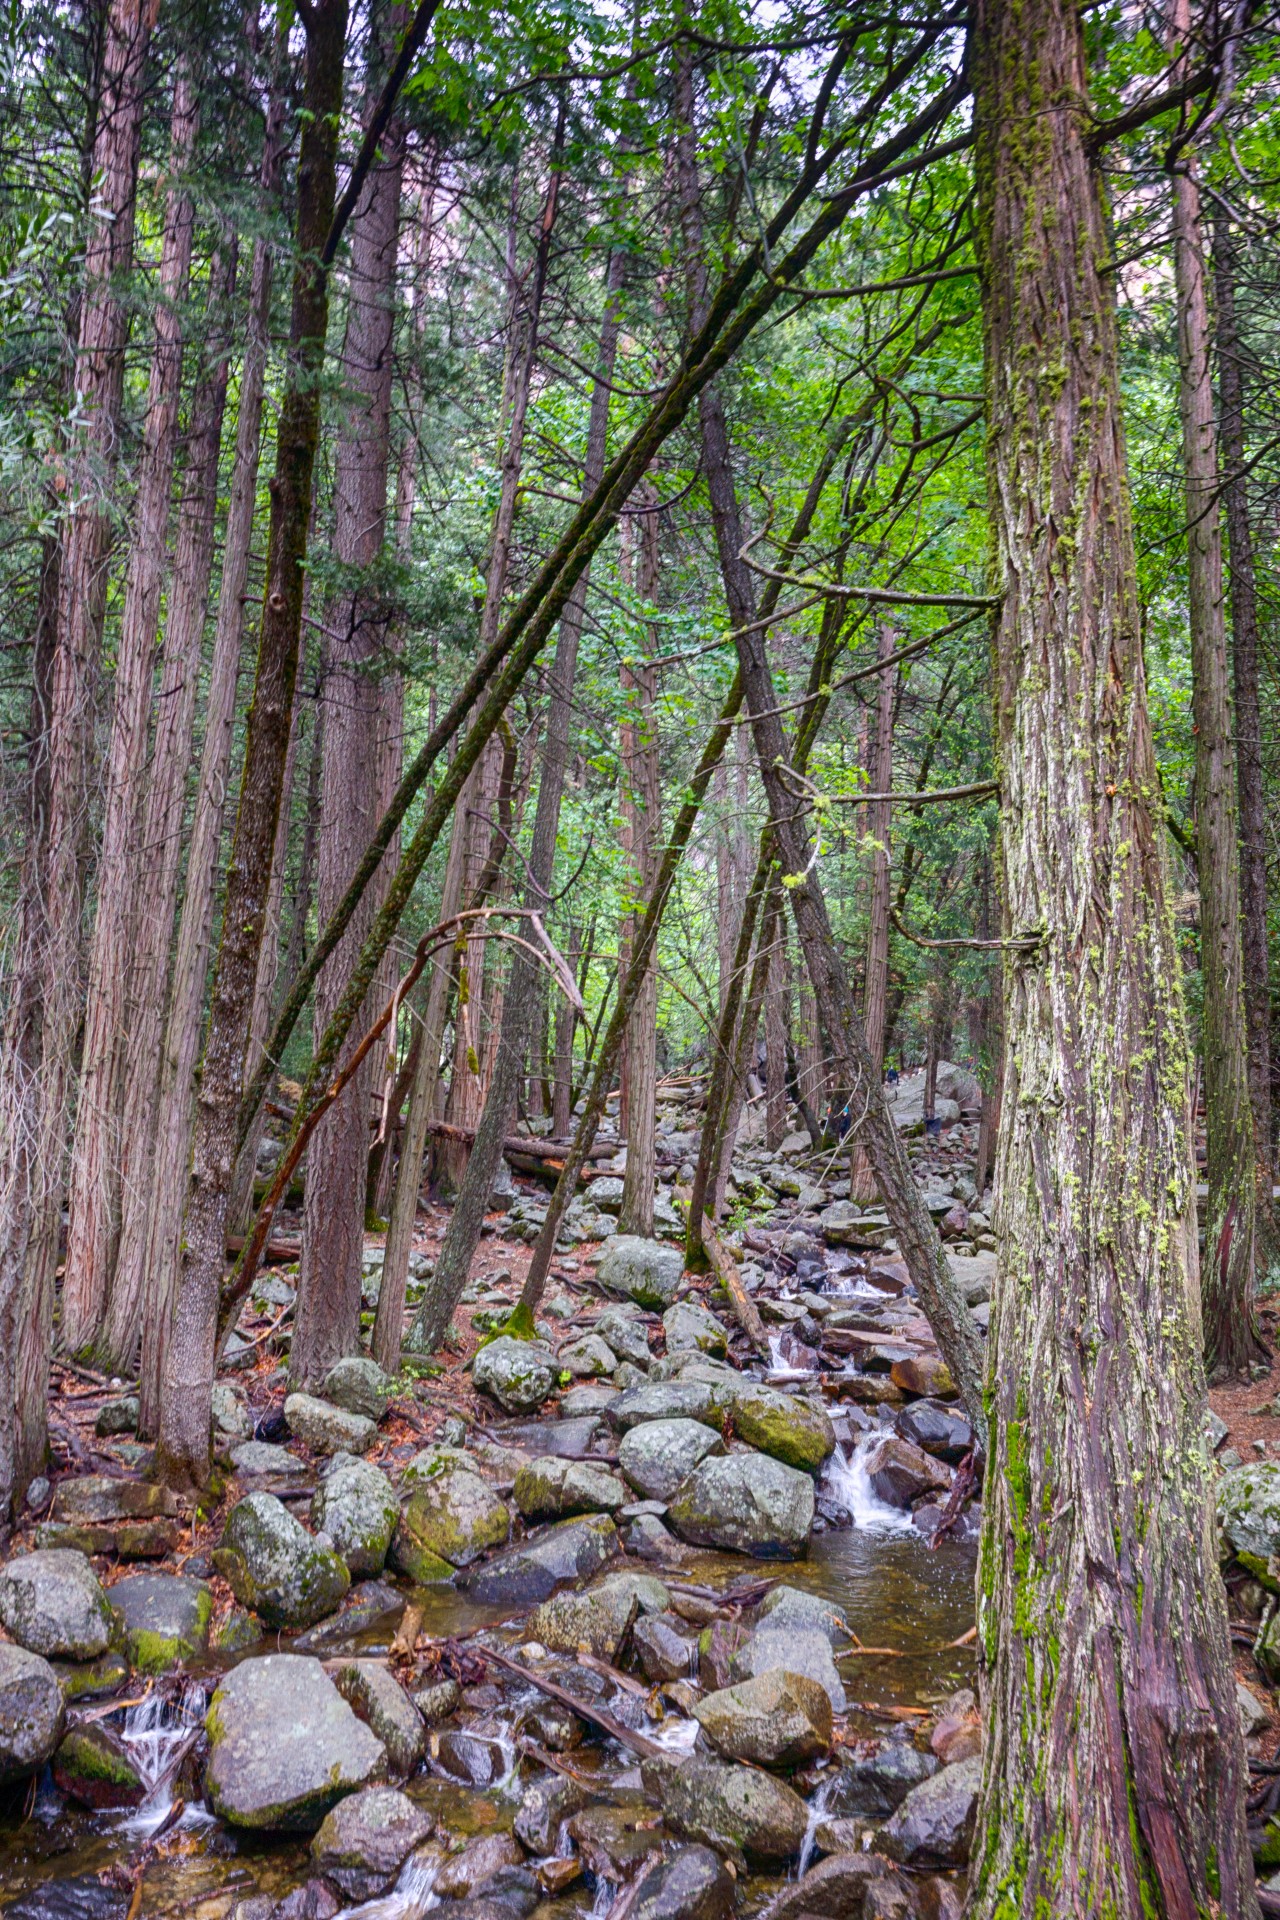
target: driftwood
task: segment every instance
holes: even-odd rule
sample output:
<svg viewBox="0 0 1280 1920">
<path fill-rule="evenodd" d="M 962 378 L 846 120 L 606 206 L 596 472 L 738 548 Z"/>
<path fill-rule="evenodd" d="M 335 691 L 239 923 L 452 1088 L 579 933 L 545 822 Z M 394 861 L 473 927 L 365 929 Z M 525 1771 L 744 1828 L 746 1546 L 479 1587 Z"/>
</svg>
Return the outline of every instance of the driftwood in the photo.
<svg viewBox="0 0 1280 1920">
<path fill-rule="evenodd" d="M 599 1728 L 643 1758 L 656 1759 L 669 1757 L 667 1749 L 626 1726 L 605 1710 L 581 1699 L 556 1683 L 545 1678 L 529 1667 L 486 1645 L 481 1650 L 484 1659 L 505 1669 Z"/>
<path fill-rule="evenodd" d="M 728 1293 L 738 1322 L 759 1354 L 767 1360 L 770 1356 L 769 1341 L 758 1311 L 743 1282 L 736 1266 L 720 1242 L 711 1223 L 704 1217 L 702 1228 L 703 1243 L 715 1274 Z"/>
</svg>

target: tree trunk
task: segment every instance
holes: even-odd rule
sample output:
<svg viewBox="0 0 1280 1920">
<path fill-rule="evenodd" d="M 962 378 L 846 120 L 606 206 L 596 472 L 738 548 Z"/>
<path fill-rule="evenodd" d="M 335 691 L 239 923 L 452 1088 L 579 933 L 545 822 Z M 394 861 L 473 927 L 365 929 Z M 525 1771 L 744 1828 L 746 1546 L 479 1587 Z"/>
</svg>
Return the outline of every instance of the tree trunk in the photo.
<svg viewBox="0 0 1280 1920">
<path fill-rule="evenodd" d="M 1266 806 L 1259 693 L 1259 629 L 1254 552 L 1245 469 L 1244 370 L 1236 318 L 1234 254 L 1229 219 L 1219 213 L 1214 232 L 1215 280 L 1223 499 L 1225 503 L 1230 575 L 1244 989 L 1248 1031 L 1249 1088 L 1253 1112 L 1258 1224 L 1263 1253 L 1275 1253 L 1277 1236 L 1272 1197 L 1273 1155 L 1271 1132 L 1271 1008 L 1267 916 Z"/>
<path fill-rule="evenodd" d="M 558 1140 L 568 1139 L 572 1125 L 573 1047 L 577 1019 L 576 1010 L 566 997 L 557 1002 L 554 1031 L 554 1062 L 553 1093 L 551 1107 L 552 1137 Z M 568 967 L 576 977 L 581 956 L 581 942 L 576 921 L 571 924 L 565 955 Z"/>
<path fill-rule="evenodd" d="M 771 1152 L 776 1152 L 786 1134 L 787 1112 L 787 1050 L 791 1002 L 790 973 L 784 924 L 779 929 L 770 961 L 765 997 L 766 1095 L 765 1120 L 765 1146 Z"/>
<path fill-rule="evenodd" d="M 864 1008 L 868 1050 L 879 1079 L 883 1080 L 887 1031 L 889 941 L 891 804 L 887 802 L 870 807 L 865 837 L 871 848 L 871 875 Z M 886 664 L 878 675 L 875 729 L 869 774 L 872 793 L 888 793 L 892 786 L 894 706 L 897 668 Z M 851 1198 L 866 1205 L 876 1198 L 874 1174 L 855 1133 L 851 1170 Z M 887 661 L 895 650 L 896 634 L 886 622 L 879 628 L 877 658 Z"/>
<path fill-rule="evenodd" d="M 1087 85 L 1080 14 L 1060 0 L 979 0 L 970 39 L 989 432 L 989 495 L 1000 606 L 996 636 L 996 735 L 1002 778 L 1001 855 L 1008 962 L 1006 1075 L 997 1178 L 998 1270 L 987 1367 L 990 1416 L 976 1620 L 985 1722 L 983 1773 L 967 1908 L 970 1919 L 1113 1913 L 1126 1919 L 1257 1913 L 1243 1811 L 1247 1777 L 1217 1562 L 1200 1349 L 1194 1178 L 1188 1136 L 1188 1058 L 1176 939 L 1164 868 L 1162 811 L 1147 712 L 1138 596 L 1118 391 L 1113 255 L 1098 170 L 1088 150 Z"/>
<path fill-rule="evenodd" d="M 1256 1171 L 1242 964 L 1234 741 L 1230 708 L 1221 542 L 1221 519 L 1205 245 L 1197 172 L 1192 154 L 1184 147 L 1173 173 L 1173 235 L 1184 469 L 1195 756 L 1195 797 L 1202 981 L 1202 1048 L 1205 1071 L 1208 1202 L 1204 1261 L 1201 1276 L 1206 1362 L 1212 1378 L 1246 1378 L 1251 1364 L 1265 1358 L 1255 1315 Z M 1189 0 L 1174 0 L 1174 33 L 1184 43 L 1190 26 Z"/>
<path fill-rule="evenodd" d="M 344 358 L 345 405 L 335 463 L 334 553 L 347 568 L 371 569 L 383 552 L 386 526 L 393 360 L 392 348 L 402 163 L 399 134 L 394 131 L 383 144 L 384 163 L 373 171 L 352 223 L 351 288 Z M 371 1058 L 321 1119 L 309 1144 L 301 1264 L 291 1363 L 291 1376 L 298 1386 L 317 1386 L 335 1360 L 358 1349 L 370 1099 L 375 1061 Z M 329 610 L 322 702 L 325 717 L 316 906 L 323 922 L 341 899 L 382 810 L 381 689 L 372 668 L 387 652 L 386 598 L 357 588 Z M 316 1036 L 321 1036 L 379 903 L 376 887 L 370 889 L 316 983 L 314 1016 Z M 347 1054 L 363 1039 L 367 1014 L 348 1035 Z"/>
<path fill-rule="evenodd" d="M 185 473 L 181 485 L 169 607 L 141 842 L 134 862 L 146 884 L 133 877 L 136 905 L 128 1015 L 123 1045 L 119 1188 L 121 1228 L 100 1343 L 104 1363 L 116 1371 L 133 1371 L 142 1325 L 144 1291 L 135 1238 L 125 1259 L 126 1233 L 137 1236 L 139 1210 L 150 1196 L 155 1138 L 156 1100 L 168 989 L 169 962 L 183 848 L 185 804 L 215 537 L 219 464 L 229 365 L 230 315 L 236 260 L 235 238 L 225 233 L 210 273 L 209 300 L 216 328 L 206 347 L 207 363 L 193 396 Z"/>
<path fill-rule="evenodd" d="M 645 1238 L 653 1237 L 656 1160 L 656 1046 L 657 976 L 655 955 L 648 967 L 624 1037 L 620 1130 L 628 1146 L 618 1230 Z M 656 875 L 660 828 L 659 766 L 655 711 L 656 671 L 648 665 L 622 668 L 622 688 L 628 703 L 628 715 L 620 727 L 622 849 L 629 869 L 628 884 L 635 903 L 645 900 Z M 629 587 L 633 582 L 645 606 L 656 606 L 658 586 L 658 532 L 654 490 L 648 482 L 638 493 L 639 517 L 623 521 L 623 577 Z M 640 916 L 636 906 L 629 905 L 619 939 L 620 961 L 625 970 Z M 638 566 L 633 566 L 633 548 L 639 542 Z"/>
<path fill-rule="evenodd" d="M 238 1138 L 245 1055 L 272 852 L 277 827 L 297 671 L 306 542 L 320 406 L 319 378 L 328 316 L 328 275 L 320 263 L 336 203 L 336 165 L 347 19 L 347 0 L 315 0 L 304 18 L 307 44 L 301 153 L 289 373 L 280 416 L 258 660 L 246 737 L 245 758 L 201 1078 L 181 1273 L 168 1358 L 157 1463 L 170 1483 L 206 1483 L 210 1456 L 210 1412 L 228 1196 Z"/>
</svg>

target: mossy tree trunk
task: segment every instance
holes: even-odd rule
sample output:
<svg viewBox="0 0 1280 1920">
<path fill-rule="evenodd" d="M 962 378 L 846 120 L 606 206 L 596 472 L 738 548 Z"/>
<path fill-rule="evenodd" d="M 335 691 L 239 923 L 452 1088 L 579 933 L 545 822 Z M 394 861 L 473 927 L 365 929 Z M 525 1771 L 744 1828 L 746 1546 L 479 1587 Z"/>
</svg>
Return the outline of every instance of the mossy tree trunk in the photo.
<svg viewBox="0 0 1280 1920">
<path fill-rule="evenodd" d="M 1111 250 L 1091 151 L 1080 15 L 1061 0 L 977 0 L 971 40 L 989 437 L 989 484 L 997 585 L 996 690 L 1005 934 L 1035 941 L 1006 965 L 1006 1071 L 997 1174 L 999 1265 L 987 1360 L 989 1440 L 979 1572 L 978 1627 L 985 1726 L 983 1780 L 967 1910 L 970 1917 L 1256 1915 L 1244 1814 L 1245 1768 L 1210 1502 L 1185 1030 L 1177 948 L 1163 860 L 1163 818 L 1149 727 L 1118 382 Z"/>
</svg>

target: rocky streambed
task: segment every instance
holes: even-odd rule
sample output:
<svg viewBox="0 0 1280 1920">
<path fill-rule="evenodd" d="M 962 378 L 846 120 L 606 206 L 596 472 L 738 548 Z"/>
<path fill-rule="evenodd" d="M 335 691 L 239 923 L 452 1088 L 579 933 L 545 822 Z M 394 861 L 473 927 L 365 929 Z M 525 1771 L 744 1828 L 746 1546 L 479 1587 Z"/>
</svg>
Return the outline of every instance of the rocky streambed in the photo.
<svg viewBox="0 0 1280 1920">
<path fill-rule="evenodd" d="M 326 1920 L 342 1911 L 395 1920 L 441 1906 L 444 1920 L 554 1920 L 582 1914 L 664 1920 L 958 1913 L 973 1817 L 981 1736 L 970 1690 L 973 1562 L 969 1429 L 878 1217 L 806 1179 L 744 1215 L 730 1244 L 768 1332 L 767 1353 L 754 1350 L 710 1282 L 685 1275 L 677 1246 L 615 1234 L 570 1240 L 533 1340 L 486 1336 L 515 1298 L 518 1258 L 478 1278 L 462 1340 L 469 1370 L 390 1381 L 359 1356 L 340 1362 L 317 1395 L 280 1394 L 268 1359 L 219 1388 L 221 1480 L 207 1508 L 190 1512 L 148 1481 L 125 1395 L 98 1396 L 94 1438 L 44 1489 L 0 1576 L 0 1894 L 17 1920 L 183 1912 L 202 1920 Z M 967 1280 L 980 1315 L 987 1276 L 978 1248 Z M 518 1194 L 494 1230 L 521 1237 Z"/>
</svg>

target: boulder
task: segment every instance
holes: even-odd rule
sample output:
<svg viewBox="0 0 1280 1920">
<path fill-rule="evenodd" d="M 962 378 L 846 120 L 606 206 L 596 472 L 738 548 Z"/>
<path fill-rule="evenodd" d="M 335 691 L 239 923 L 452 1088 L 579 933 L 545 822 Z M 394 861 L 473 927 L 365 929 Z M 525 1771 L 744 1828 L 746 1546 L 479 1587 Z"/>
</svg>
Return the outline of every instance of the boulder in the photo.
<svg viewBox="0 0 1280 1920">
<path fill-rule="evenodd" d="M 504 1335 L 490 1341 L 479 1349 L 472 1365 L 472 1378 L 477 1390 L 489 1393 L 507 1413 L 533 1413 L 544 1403 L 557 1385 L 558 1367 L 550 1349 L 543 1342 L 523 1340 Z"/>
<path fill-rule="evenodd" d="M 906 1510 L 916 1500 L 932 1492 L 950 1490 L 951 1474 L 920 1448 L 890 1432 L 877 1441 L 866 1456 L 866 1470 L 873 1492 L 887 1504 Z"/>
<path fill-rule="evenodd" d="M 53 1668 L 39 1655 L 20 1646 L 0 1642 L 0 1787 L 37 1771 L 51 1757 L 62 1736 L 64 1724 L 63 1692 Z"/>
<path fill-rule="evenodd" d="M 692 1710 L 714 1748 L 725 1758 L 767 1767 L 790 1769 L 804 1764 L 830 1751 L 833 1734 L 832 1703 L 823 1685 L 805 1675 L 774 1668 L 740 1684 L 707 1695 Z"/>
<path fill-rule="evenodd" d="M 252 1436 L 253 1423 L 241 1391 L 229 1383 L 219 1382 L 212 1388 L 211 1407 L 215 1432 L 222 1440 L 248 1441 Z"/>
<path fill-rule="evenodd" d="M 593 1463 L 553 1456 L 532 1459 L 516 1475 L 513 1497 L 518 1510 L 526 1520 L 541 1520 L 567 1517 L 592 1512 L 615 1512 L 630 1500 L 630 1491 L 625 1482 L 606 1468 Z"/>
<path fill-rule="evenodd" d="M 50 1514 L 53 1520 L 89 1524 L 174 1516 L 180 1512 L 179 1501 L 169 1489 L 149 1482 L 117 1479 L 103 1476 L 86 1476 L 59 1481 Z"/>
<path fill-rule="evenodd" d="M 685 1301 L 672 1305 L 663 1313 L 663 1325 L 668 1355 L 681 1350 L 699 1351 L 722 1356 L 727 1352 L 728 1336 L 726 1328 L 714 1314 L 691 1302 Z"/>
<path fill-rule="evenodd" d="M 395 1775 L 408 1776 L 420 1762 L 427 1746 L 423 1716 L 386 1666 L 373 1659 L 356 1659 L 339 1666 L 333 1674 L 335 1687 L 382 1744 L 386 1752 L 389 1770 Z"/>
<path fill-rule="evenodd" d="M 834 1450 L 837 1436 L 824 1409 L 800 1397 L 765 1389 L 735 1393 L 731 1410 L 735 1435 L 749 1445 L 791 1467 L 815 1473 Z"/>
<path fill-rule="evenodd" d="M 130 1899 L 128 1893 L 104 1883 L 95 1875 L 75 1875 L 65 1879 L 46 1877 L 38 1887 L 20 1895 L 4 1907 L 5 1920 L 126 1920 Z"/>
<path fill-rule="evenodd" d="M 1223 1474 L 1218 1482 L 1216 1499 L 1218 1522 L 1224 1542 L 1247 1565 L 1261 1563 L 1280 1553 L 1280 1463 L 1259 1460 Z"/>
<path fill-rule="evenodd" d="M 579 1379 L 602 1379 L 613 1374 L 617 1364 L 617 1358 L 612 1348 L 601 1338 L 593 1333 L 583 1336 L 560 1349 L 558 1357 L 559 1365 Z"/>
<path fill-rule="evenodd" d="M 642 1307 L 660 1312 L 673 1303 L 683 1275 L 683 1253 L 677 1248 L 637 1236 L 618 1234 L 608 1242 L 597 1265 L 597 1276 L 601 1285 L 609 1291 L 629 1298 Z"/>
<path fill-rule="evenodd" d="M 551 1855 L 557 1850 L 560 1826 L 588 1804 L 587 1792 L 576 1780 L 549 1773 L 537 1779 L 526 1788 L 513 1823 L 514 1833 L 523 1846 L 535 1855 Z"/>
<path fill-rule="evenodd" d="M 524 1857 L 521 1848 L 509 1833 L 490 1833 L 472 1839 L 443 1865 L 436 1876 L 433 1891 L 447 1899 L 463 1899 L 480 1889 L 505 1869 L 522 1866 Z"/>
<path fill-rule="evenodd" d="M 724 1443 L 715 1429 L 696 1419 L 680 1418 L 648 1421 L 631 1427 L 624 1435 L 619 1446 L 619 1468 L 632 1487 L 648 1500 L 668 1501 L 700 1463 L 711 1454 L 724 1454 Z"/>
<path fill-rule="evenodd" d="M 455 1712 L 461 1701 L 461 1690 L 457 1682 L 452 1680 L 442 1680 L 415 1691 L 412 1697 L 412 1704 L 426 1726 L 435 1726 Z"/>
<path fill-rule="evenodd" d="M 182 1662 L 192 1660 L 207 1651 L 213 1602 L 211 1590 L 203 1581 L 184 1575 L 144 1572 L 121 1578 L 111 1590 L 111 1600 L 124 1621 L 126 1650 L 132 1665 L 145 1673 L 159 1674 Z"/>
<path fill-rule="evenodd" d="M 318 1544 L 276 1497 L 264 1492 L 252 1492 L 239 1501 L 228 1517 L 220 1545 L 213 1555 L 215 1568 L 228 1581 L 238 1602 L 256 1612 L 267 1625 L 291 1629 L 305 1628 L 335 1610 L 349 1589 L 350 1575 L 344 1562 L 335 1552 Z"/>
<path fill-rule="evenodd" d="M 842 1609 L 818 1595 L 790 1585 L 780 1584 L 772 1589 L 761 1602 L 757 1610 L 757 1621 L 771 1630 L 783 1629 L 822 1632 L 834 1648 L 848 1642 L 850 1634 L 847 1618 Z"/>
<path fill-rule="evenodd" d="M 614 1663 L 639 1609 L 635 1595 L 624 1590 L 602 1588 L 560 1594 L 540 1604 L 530 1616 L 526 1627 L 530 1636 L 554 1652 L 575 1653 L 585 1649 L 595 1657 Z"/>
<path fill-rule="evenodd" d="M 653 1684 L 689 1678 L 696 1645 L 680 1630 L 679 1617 L 663 1613 L 638 1619 L 632 1628 L 632 1644 L 646 1678 Z"/>
<path fill-rule="evenodd" d="M 580 1382 L 564 1392 L 560 1404 L 562 1414 L 567 1419 L 586 1417 L 598 1418 L 619 1396 L 620 1390 L 611 1383 Z"/>
<path fill-rule="evenodd" d="M 362 1455 L 372 1443 L 376 1433 L 376 1422 L 364 1415 L 350 1412 L 323 1399 L 304 1393 L 291 1393 L 285 1398 L 284 1417 L 291 1432 L 315 1453 L 328 1454 L 343 1452 Z"/>
<path fill-rule="evenodd" d="M 95 1434 L 100 1437 L 109 1437 L 137 1432 L 140 1413 L 140 1402 L 138 1396 L 128 1396 L 120 1399 L 107 1401 L 100 1408 L 95 1423 Z"/>
<path fill-rule="evenodd" d="M 612 1175 L 603 1175 L 590 1182 L 589 1196 L 591 1205 L 600 1211 L 616 1216 L 620 1213 L 624 1192 L 624 1181 L 619 1177 Z"/>
<path fill-rule="evenodd" d="M 799 1850 L 807 1830 L 808 1811 L 804 1801 L 787 1785 L 758 1770 L 695 1757 L 676 1767 L 668 1764 L 655 1776 L 646 1763 L 646 1784 L 653 1780 L 666 1824 L 676 1832 L 725 1853 L 746 1857 L 747 1863 L 766 1865 L 783 1862 Z"/>
<path fill-rule="evenodd" d="M 460 1577 L 458 1584 L 482 1604 L 528 1605 L 550 1597 L 559 1586 L 571 1581 L 584 1582 L 618 1552 L 618 1535 L 612 1520 L 607 1515 L 592 1515 L 551 1525 L 518 1546 L 496 1556 Z"/>
<path fill-rule="evenodd" d="M 377 1575 L 382 1571 L 400 1512 L 399 1500 L 388 1478 L 370 1462 L 347 1455 L 337 1455 L 324 1475 L 311 1503 L 310 1516 L 314 1528 L 327 1534 L 352 1576 Z"/>
<path fill-rule="evenodd" d="M 304 1477 L 310 1470 L 301 1457 L 282 1446 L 260 1441 L 249 1440 L 232 1449 L 230 1457 L 232 1465 L 238 1475 L 245 1479 L 286 1478 Z"/>
<path fill-rule="evenodd" d="M 683 1847 L 651 1868 L 644 1876 L 629 1909 L 630 1920 L 728 1920 L 733 1911 L 735 1882 L 719 1858 L 710 1848 L 696 1845 Z"/>
<path fill-rule="evenodd" d="M 815 1506 L 813 1483 L 809 1475 L 759 1453 L 705 1458 L 671 1500 L 667 1519 L 678 1535 L 691 1544 L 740 1551 L 759 1558 L 799 1558 L 806 1554 Z"/>
<path fill-rule="evenodd" d="M 406 1502 L 390 1546 L 391 1565 L 421 1583 L 438 1578 L 441 1561 L 453 1568 L 469 1566 L 491 1548 L 505 1544 L 510 1534 L 510 1516 L 506 1506 L 478 1475 L 459 1470 L 419 1484 Z"/>
<path fill-rule="evenodd" d="M 890 1378 L 904 1393 L 924 1397 L 931 1396 L 946 1397 L 955 1394 L 956 1389 L 948 1367 L 939 1354 L 925 1352 L 907 1359 L 894 1362 L 890 1369 Z"/>
<path fill-rule="evenodd" d="M 325 1817 L 311 1843 L 311 1857 L 315 1867 L 353 1902 L 370 1899 L 390 1886 L 410 1852 L 428 1836 L 433 1827 L 432 1817 L 397 1789 L 373 1785 L 342 1799 Z"/>
<path fill-rule="evenodd" d="M 769 1920 L 800 1920 L 800 1916 L 812 1916 L 814 1920 L 876 1920 L 876 1915 L 867 1916 L 865 1903 L 869 1889 L 892 1872 L 883 1857 L 860 1851 L 835 1852 L 814 1865 L 798 1880 L 787 1882 L 768 1908 Z"/>
<path fill-rule="evenodd" d="M 43 1656 L 90 1660 L 106 1651 L 114 1626 L 110 1606 L 86 1556 L 70 1549 L 48 1549 L 14 1557 L 0 1572 L 0 1620 L 13 1640 L 26 1649 Z"/>
<path fill-rule="evenodd" d="M 205 1792 L 213 1811 L 233 1826 L 258 1829 L 313 1831 L 336 1801 L 377 1779 L 387 1762 L 384 1748 L 373 1732 L 360 1721 L 314 1657 L 274 1654 L 245 1660 L 226 1674 L 212 1699 L 206 1721 L 211 1750 L 205 1777 Z"/>
<path fill-rule="evenodd" d="M 112 1697 L 121 1692 L 130 1677 L 131 1669 L 121 1653 L 112 1648 L 92 1662 L 54 1662 L 53 1667 L 65 1704 L 70 1705 L 84 1701 Z"/>
<path fill-rule="evenodd" d="M 361 1355 L 349 1355 L 339 1359 L 330 1369 L 322 1384 L 321 1392 L 325 1401 L 349 1413 L 378 1422 L 384 1415 L 394 1391 L 394 1384 L 379 1365 L 371 1358 Z"/>
<path fill-rule="evenodd" d="M 606 1342 L 618 1359 L 630 1363 L 646 1373 L 651 1362 L 648 1333 L 644 1322 L 636 1308 L 625 1305 L 615 1305 L 605 1309 L 593 1324 L 593 1332 Z"/>
<path fill-rule="evenodd" d="M 52 1760 L 54 1779 L 59 1790 L 82 1805 L 95 1809 L 136 1808 L 146 1796 L 146 1784 L 135 1760 L 127 1751 L 117 1733 L 100 1723 L 89 1722 L 74 1726 L 67 1732 Z"/>
<path fill-rule="evenodd" d="M 898 1434 L 906 1441 L 929 1453 L 956 1464 L 973 1448 L 972 1428 L 961 1412 L 934 1400 L 922 1398 L 903 1408 L 896 1416 L 895 1424 Z"/>
<path fill-rule="evenodd" d="M 651 1379 L 643 1384 L 629 1388 L 606 1411 L 606 1418 L 617 1431 L 625 1433 L 637 1426 L 657 1421 L 695 1420 L 720 1432 L 725 1424 L 725 1407 L 712 1382 L 693 1379 Z"/>
<path fill-rule="evenodd" d="M 439 1735 L 436 1756 L 447 1774 L 474 1787 L 488 1787 L 504 1777 L 508 1767 L 509 1751 L 499 1739 L 462 1729 L 449 1728 Z"/>
<path fill-rule="evenodd" d="M 857 1750 L 843 1757 L 840 1770 L 827 1795 L 826 1810 L 834 1816 L 853 1816 L 883 1820 L 895 1811 L 913 1789 L 937 1774 L 939 1762 L 933 1754 L 920 1750 L 905 1733 L 879 1742 L 868 1750 Z"/>
<path fill-rule="evenodd" d="M 732 1654 L 731 1675 L 734 1682 L 756 1678 L 776 1670 L 807 1677 L 823 1687 L 835 1712 L 844 1712 L 846 1704 L 845 1691 L 833 1659 L 830 1641 L 823 1630 L 811 1627 L 790 1628 L 767 1623 L 753 1634 Z"/>
<path fill-rule="evenodd" d="M 876 1835 L 873 1844 L 876 1850 L 902 1865 L 914 1867 L 959 1867 L 968 1864 L 982 1774 L 982 1761 L 975 1757 L 942 1769 L 909 1792 L 896 1811 Z"/>
<path fill-rule="evenodd" d="M 569 1822 L 569 1835 L 577 1843 L 585 1866 L 600 1879 L 616 1882 L 625 1881 L 658 1850 L 657 1823 L 645 1808 L 636 1806 L 634 1802 L 626 1806 L 592 1805 Z"/>
</svg>

